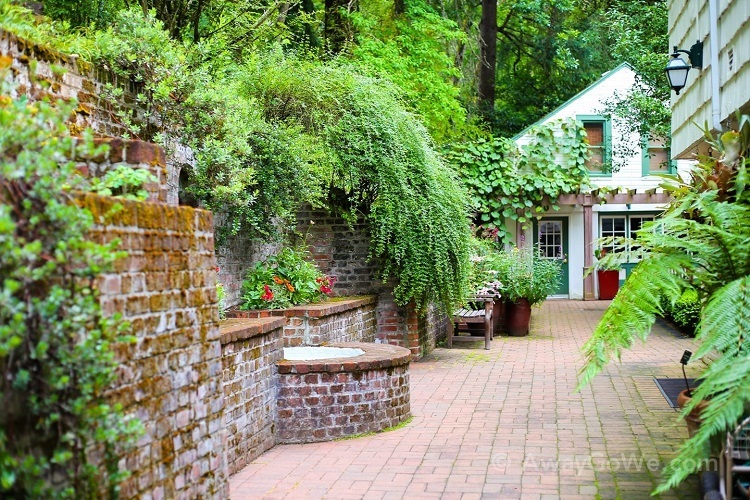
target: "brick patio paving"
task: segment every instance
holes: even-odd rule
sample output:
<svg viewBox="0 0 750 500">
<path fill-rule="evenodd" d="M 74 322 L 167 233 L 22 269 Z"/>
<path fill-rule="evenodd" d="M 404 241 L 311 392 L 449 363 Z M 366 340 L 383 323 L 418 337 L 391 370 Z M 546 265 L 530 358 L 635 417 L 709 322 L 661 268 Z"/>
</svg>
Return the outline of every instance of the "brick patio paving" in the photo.
<svg viewBox="0 0 750 500">
<path fill-rule="evenodd" d="M 671 458 L 688 433 L 653 382 L 654 377 L 681 377 L 679 358 L 693 341 L 673 335 L 668 329 L 657 324 L 647 344 L 639 342 L 581 393 L 573 393 L 582 361 L 580 350 L 609 302 L 547 301 L 541 309 L 534 309 L 530 336 L 524 338 L 496 337 L 489 352 L 482 349 L 484 343 L 464 344 L 450 350 L 438 348 L 425 360 L 411 364 L 411 400 L 413 420 L 403 428 L 376 435 L 327 443 L 276 446 L 231 478 L 232 499 L 281 498 L 381 499 L 385 498 L 495 498 L 508 499 L 585 498 L 645 499 L 659 480 L 661 466 Z M 693 478 L 666 498 L 698 498 L 697 478 Z"/>
</svg>

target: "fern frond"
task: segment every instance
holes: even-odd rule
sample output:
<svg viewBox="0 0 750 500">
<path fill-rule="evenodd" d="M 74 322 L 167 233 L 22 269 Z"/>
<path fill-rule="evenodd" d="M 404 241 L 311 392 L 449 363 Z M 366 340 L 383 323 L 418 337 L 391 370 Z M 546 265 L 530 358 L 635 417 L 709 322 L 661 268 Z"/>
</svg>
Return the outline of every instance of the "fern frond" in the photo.
<svg viewBox="0 0 750 500">
<path fill-rule="evenodd" d="M 664 470 L 666 481 L 655 490 L 654 494 L 663 493 L 676 486 L 691 474 L 699 470 L 702 461 L 711 456 L 711 441 L 714 436 L 723 436 L 726 431 L 734 427 L 747 410 L 750 399 L 750 359 L 746 353 L 743 359 L 726 357 L 713 363 L 698 389 L 694 393 L 690 405 L 684 410 L 688 412 L 699 402 L 712 394 L 712 398 L 707 400 L 709 405 L 701 413 L 702 422 L 698 432 L 681 446 L 677 456 Z"/>
<path fill-rule="evenodd" d="M 687 255 L 674 255 L 656 254 L 640 262 L 634 269 L 603 316 L 594 332 L 582 349 L 586 362 L 580 373 L 581 378 L 577 391 L 586 385 L 613 358 L 619 359 L 622 350 L 631 346 L 635 335 L 644 340 L 648 335 L 655 320 L 656 314 L 661 313 L 661 296 L 673 302 L 679 297 L 687 283 L 684 274 L 685 267 L 691 263 Z"/>
<path fill-rule="evenodd" d="M 701 346 L 697 353 L 700 357 L 716 347 L 723 355 L 711 364 L 701 377 L 702 383 L 693 393 L 692 400 L 682 413 L 683 417 L 703 401 L 709 402 L 701 414 L 702 423 L 698 433 L 682 445 L 677 456 L 664 471 L 667 479 L 654 493 L 662 493 L 677 485 L 689 475 L 699 469 L 700 461 L 709 457 L 711 451 L 710 444 L 714 436 L 722 436 L 729 429 L 733 428 L 749 408 L 750 398 L 750 345 L 747 341 L 747 334 L 750 330 L 750 276 L 745 276 L 728 284 L 715 293 L 704 309 L 705 313 L 702 321 Z"/>
<path fill-rule="evenodd" d="M 696 356 L 702 356 L 714 349 L 724 353 L 724 356 L 739 354 L 739 350 L 746 349 L 747 336 L 750 332 L 750 275 L 731 282 L 716 292 L 706 306 L 698 339 L 702 341 Z"/>
</svg>

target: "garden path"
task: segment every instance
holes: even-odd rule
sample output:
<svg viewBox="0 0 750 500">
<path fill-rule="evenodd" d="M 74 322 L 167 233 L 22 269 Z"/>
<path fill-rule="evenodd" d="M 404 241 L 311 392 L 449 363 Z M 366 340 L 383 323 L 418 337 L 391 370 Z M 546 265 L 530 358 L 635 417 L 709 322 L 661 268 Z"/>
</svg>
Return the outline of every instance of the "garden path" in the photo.
<svg viewBox="0 0 750 500">
<path fill-rule="evenodd" d="M 622 363 L 613 363 L 580 393 L 573 393 L 583 358 L 579 352 L 609 302 L 553 300 L 534 310 L 530 336 L 522 338 L 496 337 L 488 352 L 481 341 L 451 349 L 438 348 L 425 360 L 411 364 L 411 397 L 413 421 L 397 430 L 359 438 L 326 443 L 275 446 L 231 478 L 231 499 L 284 498 L 378 499 L 383 498 L 499 498 L 503 499 L 602 498 L 645 499 L 659 480 L 659 469 L 672 457 L 688 433 L 653 382 L 654 377 L 681 377 L 679 357 L 694 341 L 680 336 L 667 326 L 657 324 L 647 344 L 638 343 L 623 355 Z M 664 498 L 698 498 L 697 478 L 693 478 Z"/>
</svg>

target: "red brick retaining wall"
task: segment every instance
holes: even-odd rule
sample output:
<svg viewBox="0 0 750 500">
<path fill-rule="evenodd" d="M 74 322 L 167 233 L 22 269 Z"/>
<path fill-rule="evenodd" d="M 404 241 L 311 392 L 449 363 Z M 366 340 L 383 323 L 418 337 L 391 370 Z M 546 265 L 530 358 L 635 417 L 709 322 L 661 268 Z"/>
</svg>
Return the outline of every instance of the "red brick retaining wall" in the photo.
<svg viewBox="0 0 750 500">
<path fill-rule="evenodd" d="M 283 317 L 252 319 L 230 319 L 223 322 L 220 329 L 222 348 L 223 388 L 225 401 L 224 422 L 228 435 L 225 451 L 230 475 L 240 470 L 248 463 L 275 445 L 275 433 L 277 385 L 275 363 L 281 359 L 283 352 L 281 338 L 282 328 L 285 322 Z"/>
<path fill-rule="evenodd" d="M 99 281 L 102 308 L 106 315 L 120 312 L 131 325 L 128 333 L 136 337 L 137 343 L 118 345 L 118 380 L 113 390 L 113 398 L 122 403 L 127 413 L 137 416 L 145 426 L 145 434 L 139 441 L 136 449 L 121 460 L 121 466 L 133 474 L 122 485 L 121 497 L 126 498 L 161 497 L 226 498 L 228 494 L 227 469 L 224 453 L 224 399 L 221 386 L 222 364 L 215 285 L 215 263 L 211 212 L 184 207 L 175 207 L 153 203 L 142 203 L 83 194 L 78 201 L 79 205 L 90 210 L 97 222 L 90 233 L 93 240 L 107 243 L 117 237 L 122 241 L 120 248 L 129 252 L 128 257 L 117 262 L 115 272 L 103 275 Z M 115 203 L 122 205 L 122 210 L 111 214 Z"/>
<path fill-rule="evenodd" d="M 236 318 L 245 318 L 274 316 L 287 318 L 283 331 L 283 340 L 284 346 L 320 345 L 332 342 L 376 342 L 376 299 L 373 295 L 364 297 L 334 299 L 320 303 L 303 305 L 281 310 L 228 311 L 228 316 Z"/>
<path fill-rule="evenodd" d="M 377 432 L 407 420 L 410 416 L 409 381 L 410 350 L 385 344 L 347 343 L 334 345 L 330 347 L 353 347 L 363 349 L 366 354 L 353 358 L 342 358 L 306 361 L 295 361 L 283 360 L 278 363 L 279 380 L 278 403 L 278 427 L 277 442 L 282 443 L 297 443 L 323 441 L 369 432 Z"/>
</svg>

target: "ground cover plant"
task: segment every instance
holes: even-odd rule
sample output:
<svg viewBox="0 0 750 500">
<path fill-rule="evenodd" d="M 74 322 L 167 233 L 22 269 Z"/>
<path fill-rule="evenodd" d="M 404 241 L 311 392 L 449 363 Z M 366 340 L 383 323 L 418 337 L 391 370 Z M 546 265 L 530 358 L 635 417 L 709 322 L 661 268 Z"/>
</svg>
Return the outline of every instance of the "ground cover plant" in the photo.
<svg viewBox="0 0 750 500">
<path fill-rule="evenodd" d="M 657 315 L 664 315 L 663 300 L 673 306 L 683 301 L 686 288 L 695 290 L 700 307 L 700 320 L 696 337 L 699 346 L 694 360 L 716 350 L 720 357 L 700 374 L 701 384 L 684 410 L 684 416 L 703 401 L 708 407 L 701 412 L 702 423 L 698 432 L 683 444 L 678 455 L 665 469 L 666 480 L 655 492 L 663 492 L 676 485 L 697 470 L 702 460 L 716 452 L 714 440 L 734 426 L 750 407 L 750 345 L 747 340 L 750 323 L 750 243 L 750 199 L 748 167 L 748 153 L 750 145 L 750 116 L 737 116 L 735 129 L 723 133 L 718 137 L 705 136 L 713 152 L 713 156 L 702 156 L 689 181 L 675 178 L 667 185 L 674 197 L 663 216 L 639 231 L 637 242 L 647 253 L 647 257 L 637 264 L 582 350 L 587 362 L 581 373 L 581 385 L 586 384 L 613 358 L 619 358 L 621 351 L 631 346 L 636 337 L 646 340 Z"/>
</svg>

